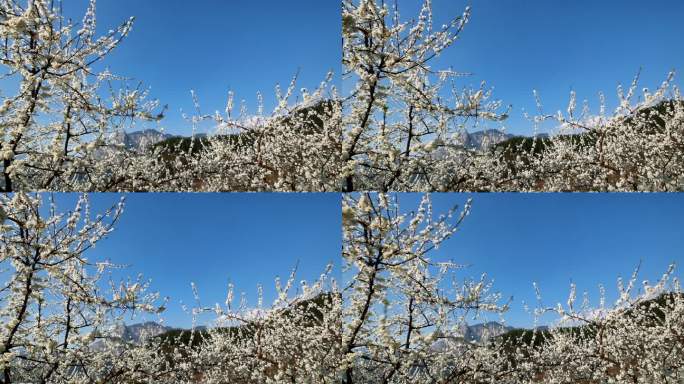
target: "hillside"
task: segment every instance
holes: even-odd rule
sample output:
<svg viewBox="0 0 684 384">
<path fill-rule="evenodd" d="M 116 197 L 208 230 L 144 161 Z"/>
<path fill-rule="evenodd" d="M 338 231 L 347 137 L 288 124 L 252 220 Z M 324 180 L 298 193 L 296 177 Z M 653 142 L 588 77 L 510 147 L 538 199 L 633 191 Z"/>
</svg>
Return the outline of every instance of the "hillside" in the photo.
<svg viewBox="0 0 684 384">
<path fill-rule="evenodd" d="M 290 317 L 293 310 L 304 310 L 308 315 L 299 325 L 308 327 L 321 320 L 323 315 L 319 308 L 326 308 L 332 305 L 333 293 L 322 293 L 312 298 L 295 302 L 292 307 L 274 310 L 262 320 L 255 320 L 254 325 L 250 324 L 236 326 L 215 328 L 199 327 L 193 330 L 183 329 L 169 329 L 157 335 L 156 338 L 162 341 L 162 345 L 172 348 L 177 345 L 183 345 L 195 347 L 201 347 L 202 344 L 211 338 L 213 333 L 226 334 L 239 340 L 245 340 L 252 336 L 254 332 L 254 326 L 259 321 L 268 321 L 269 316 L 273 315 L 273 311 L 279 311 L 278 316 Z"/>
<path fill-rule="evenodd" d="M 553 147 L 554 142 L 548 134 L 540 134 L 535 137 L 523 136 L 510 136 L 495 143 L 491 148 L 495 151 L 503 151 L 504 154 L 514 155 L 521 154 L 526 154 L 541 155 L 545 149 Z M 640 109 L 636 111 L 631 115 L 620 120 L 622 124 L 629 125 L 634 124 L 635 119 L 650 122 L 640 126 L 642 133 L 648 134 L 661 133 L 665 130 L 665 122 L 662 116 L 666 116 L 670 110 L 674 107 L 675 101 L 671 100 L 661 102 L 653 106 Z M 598 141 L 599 136 L 596 131 L 587 131 L 587 132 L 571 134 L 563 134 L 556 136 L 557 140 L 564 143 L 569 143 L 575 146 L 586 147 L 594 147 Z"/>
<path fill-rule="evenodd" d="M 650 327 L 662 321 L 665 317 L 664 309 L 672 305 L 674 299 L 677 295 L 684 297 L 683 293 L 664 293 L 655 298 L 638 302 L 635 307 L 624 309 L 619 316 L 628 317 L 635 317 L 635 311 L 640 311 L 644 310 L 651 314 L 646 323 L 638 324 L 641 326 Z M 499 339 L 512 347 L 519 345 L 525 345 L 530 346 L 534 342 L 533 346 L 543 348 L 553 337 L 554 331 L 544 327 L 535 330 L 527 329 L 512 329 L 507 332 L 501 334 Z M 556 330 L 562 334 L 570 334 L 583 339 L 592 338 L 596 336 L 596 326 L 592 324 L 570 327 L 563 327 Z"/>
</svg>

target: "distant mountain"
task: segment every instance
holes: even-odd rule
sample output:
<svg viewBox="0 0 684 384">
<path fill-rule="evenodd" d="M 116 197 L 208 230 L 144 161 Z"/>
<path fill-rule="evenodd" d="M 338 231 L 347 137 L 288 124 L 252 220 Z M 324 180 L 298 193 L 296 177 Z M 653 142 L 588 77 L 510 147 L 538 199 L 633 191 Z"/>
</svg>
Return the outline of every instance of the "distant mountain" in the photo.
<svg viewBox="0 0 684 384">
<path fill-rule="evenodd" d="M 125 145 L 126 148 L 133 149 L 143 149 L 168 139 L 175 137 L 175 135 L 164 133 L 154 129 L 145 129 L 145 130 L 130 132 L 120 132 L 116 134 L 114 139 L 117 143 Z"/>
<path fill-rule="evenodd" d="M 497 322 L 493 322 L 482 323 L 464 327 L 463 332 L 463 339 L 470 342 L 481 343 L 511 331 L 515 327 L 506 326 Z"/>
<path fill-rule="evenodd" d="M 461 135 L 462 145 L 469 149 L 486 149 L 505 141 L 515 137 L 515 135 L 506 133 L 495 129 L 489 129 L 485 130 L 472 132 L 463 132 Z"/>
<path fill-rule="evenodd" d="M 129 132 L 120 132 L 116 134 L 114 140 L 118 143 L 123 144 L 130 149 L 143 149 L 161 143 L 171 145 L 178 144 L 179 141 L 189 141 L 189 137 L 164 133 L 154 129 L 145 129 L 145 130 Z M 464 132 L 460 134 L 460 141 L 463 146 L 469 149 L 486 149 L 498 144 L 519 136 L 500 131 L 495 129 L 488 129 L 474 132 Z M 241 136 L 246 136 L 244 135 L 227 135 L 227 140 Z M 203 137 L 208 136 L 205 134 L 196 134 L 195 137 Z M 546 135 L 544 134 L 538 136 Z"/>
<path fill-rule="evenodd" d="M 154 337 L 172 330 L 175 329 L 155 322 L 149 321 L 147 322 L 128 325 L 121 324 L 116 326 L 111 333 L 111 337 L 119 338 L 123 341 L 137 344 L 146 339 Z"/>
<path fill-rule="evenodd" d="M 482 323 L 470 325 L 463 325 L 460 330 L 460 335 L 441 338 L 430 347 L 435 351 L 444 351 L 448 349 L 454 349 L 458 350 L 465 347 L 469 343 L 479 344 L 486 343 L 487 341 L 505 334 L 509 334 L 517 328 L 504 325 L 500 323 L 491 321 L 491 322 Z"/>
</svg>

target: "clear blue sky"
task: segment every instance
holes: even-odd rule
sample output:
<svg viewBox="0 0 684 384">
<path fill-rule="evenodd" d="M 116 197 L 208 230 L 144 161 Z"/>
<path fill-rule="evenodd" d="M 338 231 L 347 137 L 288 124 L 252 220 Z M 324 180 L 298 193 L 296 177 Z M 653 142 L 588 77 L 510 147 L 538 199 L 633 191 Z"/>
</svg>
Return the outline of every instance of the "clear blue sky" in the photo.
<svg viewBox="0 0 684 384">
<path fill-rule="evenodd" d="M 194 304 L 190 282 L 196 282 L 204 306 L 225 302 L 227 284 L 230 280 L 236 285 L 236 295 L 243 290 L 256 306 L 257 283 L 264 284 L 265 304 L 270 304 L 275 297 L 274 278 L 279 275 L 284 281 L 298 263 L 298 280 L 315 280 L 330 262 L 338 265 L 341 246 L 340 229 L 340 199 L 338 194 L 274 194 L 268 193 L 248 194 L 191 194 L 187 193 L 149 194 L 126 194 L 126 209 L 115 231 L 87 254 L 90 260 L 108 259 L 114 263 L 130 265 L 125 269 L 116 273 L 116 277 L 135 276 L 139 273 L 152 280 L 151 289 L 171 298 L 168 310 L 162 315 L 166 323 L 175 326 L 190 326 L 192 318 L 181 311 L 180 301 L 190 305 Z M 94 213 L 100 212 L 117 202 L 120 194 L 90 194 Z M 73 208 L 77 194 L 56 194 L 58 205 L 63 211 Z M 140 317 L 129 321 L 138 323 Z"/>
<path fill-rule="evenodd" d="M 467 3 L 473 7 L 472 19 L 459 41 L 434 63 L 435 67 L 448 67 L 474 74 L 465 83 L 477 86 L 482 79 L 495 88 L 495 95 L 506 103 L 513 105 L 512 116 L 505 125 L 510 132 L 521 134 L 530 133 L 530 124 L 522 118 L 522 110 L 536 111 L 531 89 L 538 89 L 548 114 L 566 108 L 570 91 L 575 90 L 580 100 L 587 99 L 596 107 L 598 91 L 605 91 L 610 105 L 614 105 L 616 84 L 630 84 L 634 75 L 642 68 L 642 86 L 655 88 L 673 68 L 681 73 L 684 68 L 684 50 L 678 49 L 684 26 L 680 19 L 684 12 L 684 2 L 677 0 L 658 0 L 647 3 L 638 0 L 610 1 L 485 0 L 477 1 L 433 0 L 437 25 L 462 12 Z M 189 90 L 196 89 L 205 113 L 224 109 L 227 90 L 232 89 L 255 110 L 256 92 L 260 89 L 271 106 L 274 83 L 287 84 L 294 73 L 300 69 L 301 86 L 312 88 L 318 84 L 329 69 L 340 73 L 340 5 L 338 1 L 305 0 L 293 2 L 271 1 L 222 1 L 200 0 L 190 3 L 180 0 L 155 1 L 118 0 L 98 1 L 99 28 L 104 31 L 131 16 L 138 17 L 132 34 L 105 63 L 116 73 L 142 80 L 153 89 L 151 94 L 170 106 L 167 119 L 161 124 L 168 132 L 188 134 L 188 125 L 181 119 L 179 110 L 192 111 Z M 417 0 L 399 0 L 405 18 L 415 14 L 421 2 Z M 80 20 L 86 0 L 66 3 L 67 12 Z"/>
<path fill-rule="evenodd" d="M 190 2 L 181 0 L 101 0 L 97 2 L 99 31 L 104 32 L 133 16 L 137 17 L 134 28 L 128 39 L 104 62 L 116 74 L 135 78 L 151 87 L 152 95 L 170 106 L 168 117 L 162 124 L 168 132 L 186 134 L 190 132 L 179 111 L 192 112 L 190 90 L 194 89 L 198 94 L 204 113 L 224 110 L 228 89 L 234 90 L 237 100 L 245 99 L 253 113 L 256 109 L 256 92 L 261 91 L 268 106 L 273 104 L 274 86 L 279 82 L 284 89 L 299 69 L 299 87 L 314 88 L 322 81 L 328 71 L 333 70 L 338 74 L 341 63 L 340 6 L 338 1 L 303 0 L 299 1 L 232 1 L 198 0 Z M 80 22 L 86 4 L 85 0 L 65 3 L 65 11 Z"/>
<path fill-rule="evenodd" d="M 462 272 L 461 276 L 478 278 L 484 271 L 495 281 L 494 288 L 507 297 L 513 296 L 512 309 L 505 317 L 509 324 L 516 326 L 530 326 L 533 319 L 523 310 L 522 301 L 536 305 L 533 281 L 540 285 L 544 306 L 567 302 L 570 282 L 577 283 L 578 298 L 583 291 L 588 291 L 595 304 L 598 299 L 598 283 L 604 283 L 611 304 L 616 297 L 616 283 L 618 275 L 628 278 L 641 261 L 642 272 L 638 281 L 647 280 L 656 281 L 673 261 L 678 264 L 676 275 L 681 277 L 684 266 L 684 196 L 677 194 L 457 194 L 432 194 L 435 212 L 444 212 L 455 204 L 462 206 L 469 196 L 474 199 L 471 214 L 464 221 L 460 230 L 434 254 L 433 259 L 449 259 L 471 266 Z M 415 210 L 422 194 L 399 194 L 399 201 L 403 210 Z"/>
<path fill-rule="evenodd" d="M 532 90 L 538 89 L 547 114 L 567 109 L 570 90 L 576 90 L 579 101 L 586 99 L 598 110 L 598 92 L 603 90 L 612 106 L 616 100 L 615 91 L 618 82 L 628 86 L 641 66 L 641 87 L 656 88 L 673 68 L 678 74 L 676 83 L 681 85 L 684 74 L 684 52 L 681 48 L 681 38 L 684 34 L 684 2 L 677 0 L 658 0 L 646 2 L 635 0 L 613 0 L 607 1 L 491 0 L 469 1 L 433 0 L 436 25 L 440 25 L 449 18 L 461 14 L 465 6 L 471 4 L 472 16 L 460 39 L 433 64 L 435 68 L 452 66 L 455 70 L 472 73 L 473 77 L 462 79 L 466 83 L 477 87 L 482 79 L 495 88 L 495 95 L 505 103 L 513 105 L 512 116 L 506 124 L 509 131 L 518 134 L 530 133 L 531 127 L 522 117 L 522 108 L 532 112 L 536 111 Z M 405 17 L 415 15 L 421 1 L 400 0 L 400 9 Z"/>
</svg>

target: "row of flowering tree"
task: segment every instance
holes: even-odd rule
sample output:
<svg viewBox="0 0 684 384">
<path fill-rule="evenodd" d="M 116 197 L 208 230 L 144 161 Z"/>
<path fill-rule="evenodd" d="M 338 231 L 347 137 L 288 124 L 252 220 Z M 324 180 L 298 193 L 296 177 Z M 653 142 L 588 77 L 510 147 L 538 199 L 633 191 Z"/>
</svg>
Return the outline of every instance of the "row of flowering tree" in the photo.
<svg viewBox="0 0 684 384">
<path fill-rule="evenodd" d="M 285 281 L 275 280 L 275 301 L 264 305 L 261 293 L 255 306 L 229 286 L 224 304 L 195 306 L 191 315 L 214 314 L 209 326 L 151 335 L 136 342 L 124 339 L 113 330 L 129 314 L 162 316 L 167 302 L 149 291 L 150 283 L 141 277 L 116 282 L 109 272 L 118 265 L 96 256 L 91 248 L 112 231 L 122 211 L 122 202 L 102 213 L 91 212 L 86 195 L 70 211 L 62 211 L 46 196 L 18 193 L 0 198 L 0 383 L 453 383 L 680 383 L 684 377 L 684 296 L 671 268 L 659 281 L 638 287 L 636 274 L 619 285 L 618 300 L 611 306 L 603 296 L 598 307 L 590 305 L 588 298 L 577 299 L 576 288 L 572 286 L 566 303 L 535 309 L 538 315 L 556 314 L 550 328 L 518 329 L 481 340 L 470 340 L 464 336 L 464 327 L 490 313 L 504 318 L 510 304 L 496 291 L 487 276 L 467 280 L 457 264 L 439 256 L 439 246 L 453 235 L 470 211 L 470 202 L 461 210 L 433 214 L 428 195 L 414 212 L 401 211 L 395 196 L 368 194 L 346 197 L 343 206 L 342 279 L 329 267 L 315 282 L 297 282 L 294 271 Z"/>
<path fill-rule="evenodd" d="M 234 106 L 234 95 L 230 95 L 224 112 L 206 116 L 193 116 L 187 125 L 211 118 L 216 126 L 213 134 L 200 140 L 191 139 L 189 145 L 163 146 L 141 150 L 126 148 L 118 138 L 126 129 L 162 119 L 166 110 L 155 100 L 151 100 L 146 89 L 106 70 L 99 70 L 107 57 L 132 31 L 133 17 L 100 37 L 96 32 L 95 0 L 91 0 L 82 21 L 77 24 L 63 14 L 63 7 L 74 5 L 52 0 L 9 0 L 0 2 L 0 61 L 4 91 L 0 97 L 0 188 L 5 191 L 65 190 L 88 191 L 124 190 L 128 191 L 151 190 L 183 191 L 188 190 L 230 191 L 243 190 L 292 190 L 323 191 L 337 189 L 340 139 L 339 123 L 341 110 L 330 75 L 315 89 L 296 92 L 294 80 L 284 92 L 276 86 L 276 106 L 271 114 L 265 115 L 260 101 L 258 116 L 249 116 L 244 105 Z"/>
<path fill-rule="evenodd" d="M 399 13 L 397 1 L 373 0 L 343 0 L 342 12 L 344 84 L 350 84 L 344 91 L 342 161 L 342 188 L 346 191 L 372 190 L 377 191 L 612 191 L 668 191 L 684 189 L 683 171 L 684 157 L 684 103 L 671 75 L 655 90 L 644 89 L 640 95 L 636 79 L 626 91 L 618 87 L 618 105 L 612 113 L 608 111 L 604 97 L 600 97 L 600 110 L 594 113 L 586 106 L 579 108 L 573 93 L 566 111 L 548 115 L 542 113 L 531 119 L 529 137 L 473 149 L 464 142 L 464 133 L 506 119 L 512 111 L 493 98 L 492 91 L 483 83 L 478 89 L 461 85 L 462 74 L 450 68 L 432 68 L 432 61 L 458 40 L 472 13 L 470 8 L 441 26 L 434 25 L 431 1 L 425 0 L 416 19 L 403 19 Z M 536 136 L 535 126 L 544 122 L 557 127 L 549 137 Z"/>
</svg>

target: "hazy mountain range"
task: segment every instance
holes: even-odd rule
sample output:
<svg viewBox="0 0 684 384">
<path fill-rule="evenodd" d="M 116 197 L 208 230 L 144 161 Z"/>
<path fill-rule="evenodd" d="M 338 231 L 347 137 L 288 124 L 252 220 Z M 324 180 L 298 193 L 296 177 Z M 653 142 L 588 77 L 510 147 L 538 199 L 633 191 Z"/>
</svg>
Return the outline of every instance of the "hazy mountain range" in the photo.
<svg viewBox="0 0 684 384">
<path fill-rule="evenodd" d="M 463 146 L 469 149 L 485 149 L 514 137 L 515 135 L 506 133 L 495 129 L 489 129 L 473 132 L 464 132 L 459 135 Z"/>
<path fill-rule="evenodd" d="M 138 323 L 129 325 L 121 324 L 116 326 L 110 333 L 110 337 L 137 344 L 146 339 L 157 336 L 170 331 L 180 329 L 172 327 L 166 326 L 155 322 L 149 321 L 142 323 Z M 514 327 L 506 326 L 497 322 L 493 322 L 480 323 L 461 327 L 462 339 L 469 342 L 480 343 L 501 335 L 515 329 Z"/>
<path fill-rule="evenodd" d="M 130 132 L 119 132 L 115 135 L 114 140 L 117 144 L 124 144 L 126 148 L 133 149 L 142 149 L 168 139 L 177 136 L 175 135 L 167 134 L 154 129 L 145 129 L 145 130 Z"/>
<path fill-rule="evenodd" d="M 115 327 L 111 332 L 111 337 L 115 337 L 127 342 L 138 343 L 148 338 L 154 337 L 174 329 L 176 328 L 163 325 L 152 321 L 134 324 L 130 325 L 120 324 Z"/>
<path fill-rule="evenodd" d="M 168 139 L 175 137 L 180 137 L 180 135 L 174 135 L 166 133 L 153 129 L 145 129 L 145 130 L 129 132 L 120 132 L 116 134 L 115 141 L 122 144 L 131 149 L 142 149 Z M 460 134 L 460 140 L 465 147 L 471 149 L 483 149 L 517 136 L 494 129 L 488 129 L 474 132 L 464 132 Z"/>
<path fill-rule="evenodd" d="M 514 327 L 506 326 L 497 322 L 491 321 L 492 322 L 481 323 L 462 327 L 463 339 L 470 342 L 479 343 L 484 342 L 492 338 L 497 337 L 514 329 Z"/>
</svg>

